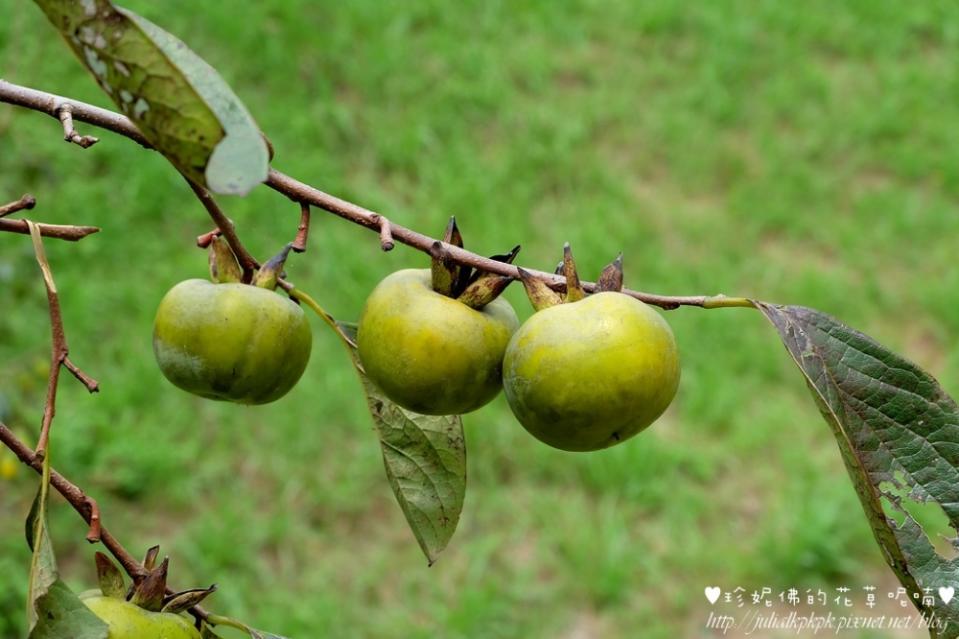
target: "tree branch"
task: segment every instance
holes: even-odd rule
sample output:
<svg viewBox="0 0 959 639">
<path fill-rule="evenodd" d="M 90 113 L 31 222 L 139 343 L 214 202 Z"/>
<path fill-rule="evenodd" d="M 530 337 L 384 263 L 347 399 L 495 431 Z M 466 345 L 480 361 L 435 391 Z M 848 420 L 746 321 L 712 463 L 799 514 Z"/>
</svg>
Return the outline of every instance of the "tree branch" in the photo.
<svg viewBox="0 0 959 639">
<path fill-rule="evenodd" d="M 131 554 L 124 547 L 100 522 L 100 513 L 95 501 L 84 493 L 81 489 L 56 471 L 51 469 L 50 484 L 57 490 L 92 529 L 97 527 L 99 534 L 99 540 L 117 560 L 132 579 L 139 580 L 146 576 L 147 572 L 141 563 Z M 39 475 L 42 471 L 42 460 L 24 443 L 4 424 L 0 421 L 0 442 L 14 453 L 22 463 L 36 471 Z M 197 616 L 205 620 L 210 614 L 202 608 L 198 606 L 190 609 Z M 168 594 L 174 594 L 175 590 L 167 588 Z"/>
<path fill-rule="evenodd" d="M 68 103 L 64 103 L 57 109 L 59 118 L 62 124 L 64 132 L 64 140 L 68 142 L 76 144 L 82 148 L 86 149 L 98 142 L 98 138 L 92 136 L 80 135 L 74 128 L 72 116 L 72 105 Z"/>
<path fill-rule="evenodd" d="M 25 194 L 18 200 L 5 205 L 0 206 L 0 218 L 2 218 L 22 210 L 35 208 L 36 200 L 31 194 Z"/>
<path fill-rule="evenodd" d="M 78 241 L 89 235 L 99 232 L 101 228 L 90 226 L 56 225 L 50 224 L 38 223 L 36 224 L 42 236 L 71 241 Z M 0 219 L 0 232 L 8 232 L 27 235 L 30 235 L 29 224 L 24 220 Z"/>
<path fill-rule="evenodd" d="M 61 367 L 65 367 L 93 393 L 99 390 L 98 382 L 82 372 L 73 362 L 67 363 L 69 350 L 64 330 L 58 294 L 49 264 L 46 257 L 39 228 L 35 223 L 26 220 L 33 241 L 35 256 L 42 273 L 47 295 L 51 329 L 51 361 L 46 398 L 43 414 L 40 437 L 34 454 L 40 461 L 45 457 L 49 438 L 49 433 L 56 410 L 56 397 Z"/>
<path fill-rule="evenodd" d="M 437 240 L 392 222 L 382 222 L 387 218 L 375 212 L 322 191 L 271 168 L 266 185 L 298 203 L 307 203 L 379 233 L 384 249 L 394 240 L 428 254 Z M 70 105 L 73 119 L 121 134 L 148 148 L 152 147 L 129 119 L 117 113 L 88 104 L 0 80 L 0 101 L 45 113 L 57 119 L 59 110 L 65 103 Z M 752 303 L 746 298 L 715 296 L 666 296 L 625 289 L 624 293 L 642 301 L 668 310 L 683 306 L 694 306 L 706 308 L 733 307 L 752 307 Z M 489 272 L 519 279 L 518 266 L 493 260 L 446 243 L 445 248 L 454 262 Z M 533 269 L 524 269 L 556 290 L 565 288 L 565 277 Z M 582 287 L 588 292 L 596 291 L 596 283 L 584 282 Z"/>
<path fill-rule="evenodd" d="M 249 283 L 252 279 L 254 271 L 259 268 L 259 263 L 247 250 L 236 233 L 233 223 L 222 211 L 216 203 L 211 194 L 205 189 L 184 176 L 193 191 L 215 223 L 219 232 L 227 241 L 236 256 L 243 271 L 243 282 Z"/>
</svg>

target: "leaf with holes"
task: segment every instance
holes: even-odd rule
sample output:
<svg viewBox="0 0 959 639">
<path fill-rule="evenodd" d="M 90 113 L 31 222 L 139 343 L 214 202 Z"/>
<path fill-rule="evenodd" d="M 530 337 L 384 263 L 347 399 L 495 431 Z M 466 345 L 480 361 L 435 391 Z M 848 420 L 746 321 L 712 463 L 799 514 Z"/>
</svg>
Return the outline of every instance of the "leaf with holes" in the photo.
<svg viewBox="0 0 959 639">
<path fill-rule="evenodd" d="M 387 398 L 366 375 L 359 360 L 355 346 L 355 324 L 336 323 L 346 337 L 354 365 L 359 373 L 380 441 L 386 473 L 395 496 L 414 534 L 430 565 L 436 561 L 438 555 L 447 545 L 456 529 L 464 503 L 466 484 L 466 449 L 461 417 L 457 415 L 443 416 L 426 416 L 403 409 Z"/>
<path fill-rule="evenodd" d="M 959 637 L 959 598 L 946 603 L 937 595 L 938 589 L 959 583 L 956 531 L 959 526 L 959 407 L 930 374 L 860 332 L 817 310 L 793 306 L 778 306 L 757 302 L 757 306 L 774 325 L 790 355 L 800 368 L 824 418 L 831 426 L 847 469 L 857 491 L 876 538 L 895 574 L 909 593 L 921 595 L 914 602 L 922 614 L 946 624 L 935 637 Z M 925 588 L 934 597 L 922 601 Z"/>
<path fill-rule="evenodd" d="M 216 71 L 178 39 L 142 17 L 118 7 L 108 0 L 35 0 L 102 88 L 154 146 L 189 178 L 217 193 L 242 195 L 267 178 L 269 151 L 261 132 L 246 108 Z"/>
</svg>

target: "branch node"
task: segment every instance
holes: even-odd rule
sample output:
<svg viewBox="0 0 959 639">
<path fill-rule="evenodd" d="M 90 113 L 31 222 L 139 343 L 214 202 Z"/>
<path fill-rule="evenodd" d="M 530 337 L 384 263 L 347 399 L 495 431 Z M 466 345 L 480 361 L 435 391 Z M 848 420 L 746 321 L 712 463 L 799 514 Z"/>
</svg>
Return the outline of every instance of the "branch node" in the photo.
<svg viewBox="0 0 959 639">
<path fill-rule="evenodd" d="M 395 245 L 392 234 L 392 225 L 390 221 L 380 214 L 371 214 L 371 221 L 378 227 L 381 247 L 384 252 L 391 251 Z"/>
<path fill-rule="evenodd" d="M 99 543 L 101 539 L 101 519 L 99 506 L 93 498 L 86 496 L 85 499 L 86 505 L 89 510 L 89 528 L 86 540 L 92 544 Z"/>
<path fill-rule="evenodd" d="M 311 213 L 309 203 L 302 201 L 300 203 L 301 212 L 300 221 L 298 227 L 297 233 L 291 247 L 294 252 L 301 253 L 306 252 L 306 246 L 309 230 Z"/>
<path fill-rule="evenodd" d="M 55 110 L 58 118 L 62 124 L 64 133 L 64 140 L 69 143 L 73 143 L 85 149 L 97 143 L 99 139 L 93 136 L 81 135 L 75 130 L 73 123 L 73 107 L 68 103 L 61 103 Z"/>
<path fill-rule="evenodd" d="M 209 248 L 213 241 L 222 234 L 220 228 L 216 228 L 208 232 L 198 236 L 196 240 L 196 244 L 199 248 L 204 249 Z"/>
<path fill-rule="evenodd" d="M 67 368 L 75 378 L 83 384 L 90 393 L 97 393 L 99 390 L 99 384 L 97 380 L 91 377 L 81 370 L 77 365 L 72 362 L 68 356 L 64 355 L 62 362 L 63 366 Z"/>
<path fill-rule="evenodd" d="M 24 194 L 19 200 L 0 206 L 0 218 L 4 217 L 22 210 L 26 210 L 33 209 L 36 204 L 36 199 L 30 194 Z"/>
</svg>

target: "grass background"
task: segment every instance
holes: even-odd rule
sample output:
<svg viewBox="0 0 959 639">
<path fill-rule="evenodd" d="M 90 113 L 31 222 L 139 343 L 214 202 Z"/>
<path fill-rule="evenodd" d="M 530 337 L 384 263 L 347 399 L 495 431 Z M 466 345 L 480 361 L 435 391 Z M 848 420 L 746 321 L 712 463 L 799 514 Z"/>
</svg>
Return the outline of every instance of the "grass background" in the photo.
<svg viewBox="0 0 959 639">
<path fill-rule="evenodd" d="M 735 294 L 822 308 L 912 357 L 953 390 L 959 388 L 959 272 L 955 265 L 959 212 L 959 80 L 953 53 L 959 41 L 959 9 L 949 2 L 711 2 L 649 1 L 338 3 L 275 0 L 247 3 L 130 0 L 125 4 L 181 37 L 224 74 L 278 149 L 275 167 L 435 236 L 455 213 L 471 249 L 490 255 L 522 242 L 521 263 L 547 269 L 568 239 L 588 280 L 622 249 L 630 287 L 669 294 Z M 773 332 L 755 311 L 682 309 L 668 313 L 685 361 L 680 393 L 667 415 L 641 436 L 606 452 L 575 455 L 542 447 L 514 422 L 502 398 L 466 419 L 470 485 L 460 529 L 438 563 L 428 570 L 387 485 L 360 387 L 338 342 L 317 322 L 311 366 L 295 391 L 274 405 L 249 409 L 199 400 L 169 386 L 154 365 L 150 343 L 152 316 L 162 294 L 178 280 L 204 275 L 206 260 L 192 240 L 211 226 L 197 201 L 162 158 L 107 132 L 91 151 L 62 143 L 57 123 L 45 116 L 4 106 L 0 108 L 0 201 L 30 191 L 39 198 L 36 220 L 100 225 L 104 232 L 80 243 L 47 242 L 74 359 L 102 382 L 98 397 L 65 378 L 54 433 L 54 464 L 99 499 L 107 525 L 136 553 L 157 542 L 172 557 L 174 586 L 221 584 L 210 607 L 291 637 L 705 637 L 703 588 L 893 586 L 831 437 Z M 40 416 L 48 354 L 45 298 L 27 237 L 0 235 L 0 386 L 4 421 L 32 439 Z M 289 263 L 289 276 L 340 318 L 355 319 L 371 286 L 395 268 L 426 265 L 424 256 L 403 247 L 381 255 L 374 234 L 318 213 L 308 254 Z M 34 5 L 1 0 L 0 74 L 6 79 L 110 107 Z M 21 526 L 37 481 L 26 470 L 0 483 L 0 637 L 21 637 L 28 557 Z M 265 258 L 293 235 L 298 208 L 265 188 L 223 203 L 250 249 Z M 51 525 L 65 575 L 77 588 L 93 584 L 92 556 L 78 518 L 57 499 Z M 531 312 L 519 289 L 507 293 L 522 318 Z"/>
</svg>

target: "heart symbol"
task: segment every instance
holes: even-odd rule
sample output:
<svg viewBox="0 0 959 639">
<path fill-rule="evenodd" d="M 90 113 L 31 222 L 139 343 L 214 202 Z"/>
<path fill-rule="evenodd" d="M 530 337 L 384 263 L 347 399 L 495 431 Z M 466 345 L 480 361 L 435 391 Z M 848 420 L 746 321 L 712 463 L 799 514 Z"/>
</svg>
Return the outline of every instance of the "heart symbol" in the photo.
<svg viewBox="0 0 959 639">
<path fill-rule="evenodd" d="M 953 597 L 955 593 L 954 587 L 940 587 L 938 590 L 939 595 L 942 600 L 944 604 L 948 604 Z"/>
<path fill-rule="evenodd" d="M 715 604 L 719 597 L 720 597 L 721 591 L 719 587 L 706 587 L 704 591 L 706 599 L 708 600 L 710 604 Z M 949 588 L 948 596 L 951 598 L 953 593 L 952 592 L 952 588 Z M 940 587 L 940 595 L 941 597 L 943 592 L 945 589 Z"/>
</svg>

